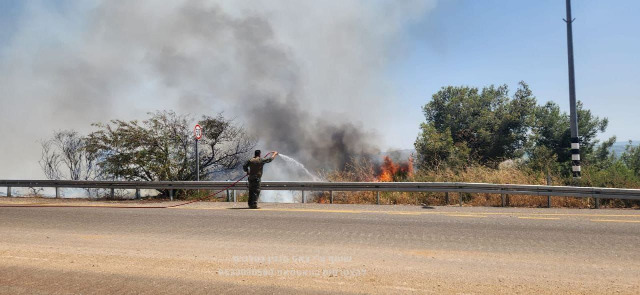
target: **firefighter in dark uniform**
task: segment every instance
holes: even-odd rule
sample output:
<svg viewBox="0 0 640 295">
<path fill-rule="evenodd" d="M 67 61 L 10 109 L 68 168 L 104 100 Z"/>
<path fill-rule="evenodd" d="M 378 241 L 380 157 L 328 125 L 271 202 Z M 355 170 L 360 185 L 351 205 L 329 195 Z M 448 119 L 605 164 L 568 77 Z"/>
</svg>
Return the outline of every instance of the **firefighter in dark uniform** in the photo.
<svg viewBox="0 0 640 295">
<path fill-rule="evenodd" d="M 279 153 L 275 151 L 271 152 L 271 158 L 261 158 L 261 150 L 255 150 L 254 157 L 246 161 L 247 162 L 243 165 L 243 169 L 248 175 L 248 181 L 249 195 L 248 202 L 249 208 L 254 209 L 258 209 L 257 204 L 260 193 L 260 185 L 263 168 L 264 164 L 271 162 Z"/>
</svg>

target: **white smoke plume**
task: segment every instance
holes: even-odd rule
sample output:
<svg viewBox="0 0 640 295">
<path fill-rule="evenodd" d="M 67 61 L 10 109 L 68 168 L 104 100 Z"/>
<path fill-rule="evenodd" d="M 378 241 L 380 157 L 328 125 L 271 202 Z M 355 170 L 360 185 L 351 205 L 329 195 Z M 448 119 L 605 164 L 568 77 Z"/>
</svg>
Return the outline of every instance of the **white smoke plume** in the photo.
<svg viewBox="0 0 640 295">
<path fill-rule="evenodd" d="M 277 149 L 295 157 L 312 168 L 339 167 L 349 155 L 375 151 L 379 139 L 375 132 L 385 108 L 394 102 L 383 74 L 386 66 L 402 52 L 402 32 L 405 27 L 425 15 L 436 4 L 435 0 L 379 1 L 358 0 L 312 1 L 289 0 L 273 1 L 214 1 L 198 0 L 176 1 L 139 0 L 133 1 L 106 0 L 102 1 L 72 1 L 55 4 L 45 1 L 27 1 L 18 20 L 17 29 L 0 49 L 0 178 L 43 178 L 37 162 L 40 156 L 38 140 L 49 137 L 54 129 L 74 129 L 85 133 L 91 130 L 90 124 L 115 119 L 135 119 L 145 117 L 146 112 L 162 109 L 172 109 L 179 113 L 212 114 L 224 111 L 226 116 L 234 117 L 252 132 L 260 136 L 262 150 Z"/>
</svg>

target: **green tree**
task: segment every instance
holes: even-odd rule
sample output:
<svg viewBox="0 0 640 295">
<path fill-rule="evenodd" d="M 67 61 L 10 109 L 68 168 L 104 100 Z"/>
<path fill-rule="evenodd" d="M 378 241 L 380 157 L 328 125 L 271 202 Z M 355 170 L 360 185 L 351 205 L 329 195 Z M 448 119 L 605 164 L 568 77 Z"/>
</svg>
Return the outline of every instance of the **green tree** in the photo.
<svg viewBox="0 0 640 295">
<path fill-rule="evenodd" d="M 621 159 L 626 166 L 633 171 L 636 176 L 640 176 L 640 146 L 633 146 L 630 140 L 629 143 L 626 147 L 625 152 L 621 155 Z"/>
<path fill-rule="evenodd" d="M 86 149 L 97 159 L 102 173 L 108 179 L 138 180 L 147 181 L 167 181 L 192 180 L 196 179 L 194 141 L 192 130 L 192 118 L 169 111 L 160 111 L 150 114 L 150 118 L 141 122 L 136 120 L 132 121 L 113 120 L 106 124 L 94 124 L 98 129 L 87 137 Z M 247 136 L 243 129 L 221 115 L 215 117 L 204 116 L 198 123 L 203 126 L 204 136 L 200 143 L 202 148 L 200 152 L 201 162 L 201 175 L 203 179 L 211 178 L 214 173 L 228 171 L 237 167 L 241 158 L 255 146 L 255 141 Z"/>
<path fill-rule="evenodd" d="M 463 144 L 454 145 L 451 135 L 451 131 L 447 129 L 440 133 L 431 123 L 422 123 L 420 127 L 422 131 L 415 143 L 415 147 L 417 152 L 417 162 L 420 167 L 438 169 L 447 167 L 452 168 L 460 168 L 464 167 L 470 163 L 469 154 L 469 150 L 467 146 Z"/>
<path fill-rule="evenodd" d="M 418 165 L 423 168 L 434 168 L 444 166 L 456 167 L 474 162 L 495 167 L 500 162 L 506 159 L 517 158 L 523 155 L 528 133 L 532 124 L 536 100 L 526 83 L 520 82 L 519 87 L 512 98 L 509 97 L 508 88 L 505 84 L 499 87 L 491 86 L 481 89 L 464 86 L 456 87 L 451 86 L 443 87 L 440 91 L 433 95 L 432 100 L 423 107 L 426 120 L 421 126 L 421 131 L 415 143 L 415 147 L 418 155 Z"/>
<path fill-rule="evenodd" d="M 559 106 L 553 102 L 547 102 L 546 105 L 535 107 L 535 119 L 528 148 L 529 162 L 531 168 L 537 171 L 541 170 L 545 172 L 558 173 L 564 175 L 570 174 L 571 168 L 571 139 L 569 115 L 565 112 L 561 112 Z M 581 158 L 584 165 L 597 165 L 603 168 L 611 164 L 613 160 L 609 150 L 615 141 L 615 136 L 599 145 L 596 136 L 600 133 L 605 131 L 608 124 L 607 118 L 602 119 L 592 114 L 590 110 L 584 109 L 582 102 L 578 101 L 576 107 L 578 118 L 578 128 Z M 556 165 L 547 165 L 549 157 L 556 159 Z M 552 170 L 541 169 L 543 166 Z"/>
</svg>

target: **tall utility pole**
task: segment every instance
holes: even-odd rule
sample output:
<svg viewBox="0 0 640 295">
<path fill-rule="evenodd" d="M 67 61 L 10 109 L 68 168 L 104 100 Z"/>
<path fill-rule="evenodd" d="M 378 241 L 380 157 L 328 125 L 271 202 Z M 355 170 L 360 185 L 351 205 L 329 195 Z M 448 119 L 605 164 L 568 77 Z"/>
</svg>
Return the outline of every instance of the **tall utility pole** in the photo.
<svg viewBox="0 0 640 295">
<path fill-rule="evenodd" d="M 570 119 L 571 141 L 572 167 L 572 173 L 574 178 L 580 178 L 581 174 L 579 144 L 576 104 L 575 83 L 574 62 L 572 28 L 572 23 L 574 20 L 571 15 L 571 4 L 570 0 L 566 0 L 566 19 L 564 19 L 567 25 L 567 35 L 568 57 L 569 83 L 570 107 Z"/>
</svg>

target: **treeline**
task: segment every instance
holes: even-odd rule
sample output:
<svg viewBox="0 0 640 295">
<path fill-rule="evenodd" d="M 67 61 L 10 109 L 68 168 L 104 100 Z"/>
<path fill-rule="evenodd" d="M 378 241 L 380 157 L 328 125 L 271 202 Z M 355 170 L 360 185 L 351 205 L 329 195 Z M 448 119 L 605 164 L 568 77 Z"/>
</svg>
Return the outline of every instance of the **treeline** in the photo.
<svg viewBox="0 0 640 295">
<path fill-rule="evenodd" d="M 46 176 L 50 179 L 91 180 L 170 181 L 182 181 L 195 180 L 197 176 L 194 164 L 195 152 L 193 129 L 194 118 L 169 111 L 160 111 L 148 114 L 148 119 L 142 121 L 134 120 L 130 121 L 114 120 L 107 123 L 94 123 L 95 131 L 84 136 L 73 130 L 56 131 L 52 138 L 42 142 L 42 155 L 40 164 Z M 235 169 L 238 165 L 255 146 L 256 140 L 248 135 L 242 127 L 220 114 L 214 117 L 204 115 L 197 123 L 203 127 L 203 137 L 199 143 L 200 179 L 211 179 L 218 173 L 227 173 Z"/>
<path fill-rule="evenodd" d="M 610 147 L 617 141 L 615 136 L 601 142 L 596 137 L 607 130 L 608 120 L 593 115 L 581 102 L 577 103 L 578 124 L 583 176 L 578 183 L 571 178 L 570 128 L 569 115 L 561 110 L 555 102 L 540 105 L 527 84 L 521 81 L 517 90 L 511 97 L 507 86 L 477 88 L 465 86 L 448 86 L 435 93 L 423 109 L 426 120 L 420 125 L 421 131 L 414 143 L 417 155 L 416 164 L 420 170 L 429 174 L 440 171 L 460 171 L 480 166 L 495 169 L 501 166 L 510 166 L 528 174 L 537 179 L 541 176 L 556 179 L 565 184 L 611 187 L 640 187 L 640 148 L 629 144 L 622 155 L 614 155 Z"/>
<path fill-rule="evenodd" d="M 395 171 L 391 169 L 382 169 L 387 163 L 380 165 L 366 159 L 353 159 L 344 171 L 334 171 L 323 177 L 332 181 L 382 181 L 465 182 L 570 185 L 602 187 L 640 188 L 640 147 L 629 144 L 621 155 L 616 155 L 610 150 L 617 137 L 613 137 L 601 142 L 596 137 L 606 131 L 609 120 L 595 116 L 578 101 L 577 108 L 582 170 L 582 179 L 574 180 L 571 173 L 570 128 L 569 115 L 561 110 L 556 103 L 550 102 L 540 105 L 527 84 L 521 81 L 517 90 L 511 96 L 507 86 L 477 88 L 465 86 L 450 86 L 441 88 L 423 108 L 425 118 L 415 143 L 416 159 L 404 159 L 408 163 L 415 160 L 416 171 L 411 173 L 395 173 L 388 175 L 379 172 Z M 447 194 L 435 192 L 429 193 L 383 192 L 380 196 L 382 204 L 416 204 L 439 205 L 451 204 Z M 498 194 L 463 194 L 465 204 L 485 206 L 498 206 L 502 203 Z M 509 206 L 541 207 L 547 205 L 547 198 L 521 195 L 508 195 L 507 202 Z M 552 198 L 552 206 L 586 208 L 594 205 L 589 198 Z M 376 195 L 368 192 L 342 194 L 336 203 L 370 203 L 375 201 Z M 600 201 L 603 206 L 614 207 L 636 207 L 640 205 L 638 201 L 608 199 Z M 328 203 L 327 196 L 323 196 L 319 201 Z"/>
<path fill-rule="evenodd" d="M 606 131 L 609 120 L 595 116 L 578 101 L 577 108 L 579 136 L 581 146 L 582 178 L 578 181 L 571 178 L 571 162 L 569 117 L 554 101 L 540 105 L 527 84 L 521 81 L 514 94 L 510 95 L 507 85 L 479 88 L 464 86 L 442 87 L 423 108 L 425 119 L 415 142 L 416 156 L 405 163 L 394 163 L 388 158 L 379 165 L 368 156 L 351 160 L 343 171 L 325 171 L 321 173 L 325 179 L 332 181 L 447 181 L 535 184 L 575 185 L 605 187 L 640 188 L 640 147 L 629 144 L 621 155 L 614 155 L 611 149 L 617 138 L 612 137 L 602 142 L 597 140 L 598 135 Z M 150 112 L 147 119 L 129 121 L 117 120 L 94 124 L 96 130 L 84 136 L 73 130 L 56 131 L 52 138 L 42 142 L 42 156 L 40 164 L 46 176 L 51 179 L 90 180 L 185 181 L 197 179 L 194 162 L 195 154 L 192 124 L 194 118 L 169 111 Z M 200 179 L 230 178 L 240 163 L 256 145 L 257 139 L 252 137 L 239 125 L 222 115 L 201 117 L 198 123 L 203 127 L 204 135 L 200 143 Z M 393 203 L 433 201 L 430 194 L 384 194 Z M 369 198 L 369 194 L 353 194 L 358 201 Z M 522 198 L 523 206 L 532 198 Z M 558 206 L 577 206 L 570 202 Z"/>
</svg>

